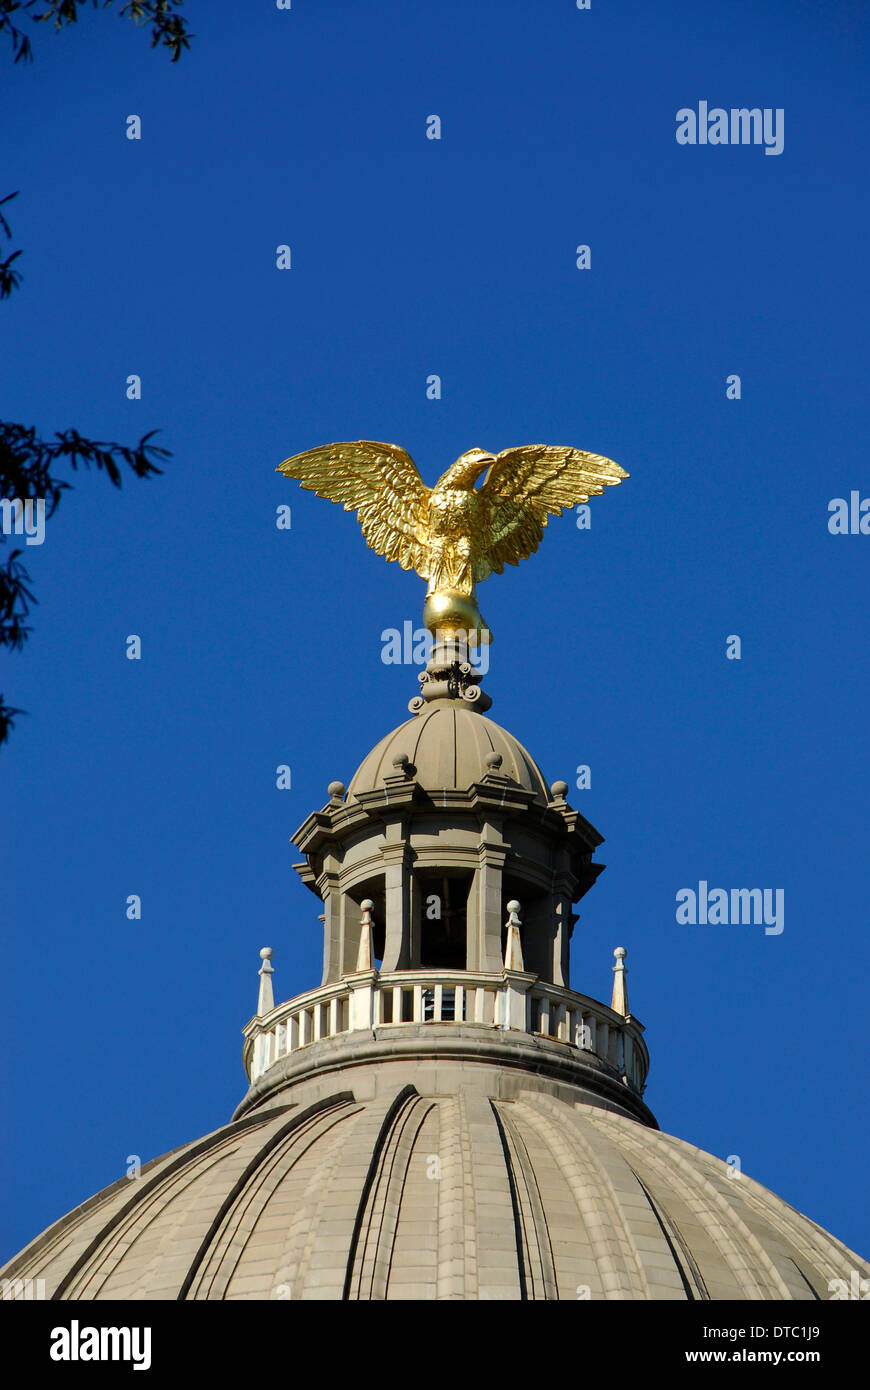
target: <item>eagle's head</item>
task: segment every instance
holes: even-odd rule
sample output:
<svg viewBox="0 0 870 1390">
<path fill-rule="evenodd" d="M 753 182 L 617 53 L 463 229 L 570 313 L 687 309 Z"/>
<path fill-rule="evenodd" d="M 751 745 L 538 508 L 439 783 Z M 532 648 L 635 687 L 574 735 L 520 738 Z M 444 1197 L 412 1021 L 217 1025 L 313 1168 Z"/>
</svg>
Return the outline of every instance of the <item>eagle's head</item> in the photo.
<svg viewBox="0 0 870 1390">
<path fill-rule="evenodd" d="M 442 481 L 450 487 L 465 488 L 473 488 L 479 477 L 495 463 L 495 456 L 480 447 L 475 447 L 461 455 L 453 464 L 445 475 Z"/>
</svg>

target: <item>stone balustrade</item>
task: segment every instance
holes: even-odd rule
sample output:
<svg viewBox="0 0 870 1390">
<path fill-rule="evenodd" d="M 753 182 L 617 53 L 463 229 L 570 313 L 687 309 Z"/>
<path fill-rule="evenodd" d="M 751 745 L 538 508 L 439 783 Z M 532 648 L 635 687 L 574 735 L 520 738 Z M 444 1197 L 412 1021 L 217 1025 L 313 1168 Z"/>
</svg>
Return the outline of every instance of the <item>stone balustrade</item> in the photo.
<svg viewBox="0 0 870 1390">
<path fill-rule="evenodd" d="M 252 1084 L 280 1060 L 320 1040 L 344 1034 L 422 1024 L 452 1024 L 517 1030 L 555 1040 L 581 1053 L 592 1054 L 638 1095 L 642 1094 L 649 1064 L 642 1025 L 630 1016 L 625 1017 L 600 1002 L 524 972 L 506 970 L 498 974 L 481 974 L 460 970 L 414 970 L 385 973 L 369 970 L 344 976 L 340 981 L 306 992 L 253 1018 L 245 1029 L 244 1063 Z"/>
</svg>

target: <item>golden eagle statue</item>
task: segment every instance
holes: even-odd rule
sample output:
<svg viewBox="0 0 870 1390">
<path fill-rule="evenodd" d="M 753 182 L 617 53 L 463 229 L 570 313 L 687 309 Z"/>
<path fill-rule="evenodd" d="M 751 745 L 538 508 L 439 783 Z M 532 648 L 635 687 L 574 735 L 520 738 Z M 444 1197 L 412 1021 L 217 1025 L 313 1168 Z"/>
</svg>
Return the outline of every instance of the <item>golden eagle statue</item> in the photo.
<svg viewBox="0 0 870 1390">
<path fill-rule="evenodd" d="M 366 543 L 379 554 L 429 581 L 423 619 L 431 630 L 457 627 L 480 632 L 487 641 L 490 637 L 476 605 L 475 584 L 536 552 L 550 515 L 558 515 L 629 476 L 619 465 L 600 455 L 562 446 L 530 445 L 511 448 L 494 455 L 478 447 L 463 453 L 431 488 L 424 484 L 410 455 L 398 445 L 363 440 L 325 445 L 284 460 L 277 470 L 326 499 L 356 511 Z M 485 472 L 482 486 L 475 486 Z"/>
</svg>

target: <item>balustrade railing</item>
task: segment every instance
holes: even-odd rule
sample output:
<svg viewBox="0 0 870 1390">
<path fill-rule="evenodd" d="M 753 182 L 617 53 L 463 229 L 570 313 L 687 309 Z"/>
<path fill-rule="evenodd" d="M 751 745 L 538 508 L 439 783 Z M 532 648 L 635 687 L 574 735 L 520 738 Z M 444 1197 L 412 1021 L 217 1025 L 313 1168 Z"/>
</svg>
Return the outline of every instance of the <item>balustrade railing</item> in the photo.
<svg viewBox="0 0 870 1390">
<path fill-rule="evenodd" d="M 642 1093 L 649 1063 L 640 1023 L 588 997 L 527 975 L 415 970 L 380 974 L 374 970 L 344 977 L 341 981 L 304 993 L 252 1019 L 245 1029 L 244 1063 L 252 1084 L 281 1059 L 323 1039 L 363 1030 L 398 1028 L 410 1024 L 457 1024 L 517 1030 L 557 1040 L 580 1052 L 594 1055 L 637 1094 Z"/>
</svg>

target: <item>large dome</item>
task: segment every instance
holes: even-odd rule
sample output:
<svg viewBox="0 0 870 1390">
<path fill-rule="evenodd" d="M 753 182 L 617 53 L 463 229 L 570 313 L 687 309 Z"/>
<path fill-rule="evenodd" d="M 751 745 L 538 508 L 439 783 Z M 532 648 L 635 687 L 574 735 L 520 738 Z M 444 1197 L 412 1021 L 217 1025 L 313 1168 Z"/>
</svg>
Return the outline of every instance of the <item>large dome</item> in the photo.
<svg viewBox="0 0 870 1390">
<path fill-rule="evenodd" d="M 592 1099 L 574 1086 L 499 1062 L 459 1057 L 454 1029 L 434 1027 L 415 1055 L 408 1035 L 402 1057 L 388 1044 L 376 1056 L 370 1041 L 355 1059 L 326 1040 L 306 1049 L 306 1079 L 250 1096 L 232 1124 L 148 1164 L 138 1179 L 119 1181 L 53 1226 L 4 1271 L 8 1278 L 44 1278 L 49 1299 L 378 1299 L 809 1300 L 830 1298 L 828 1282 L 864 1265 L 856 1255 L 748 1176 L 734 1175 L 724 1162 L 633 1118 L 613 1102 Z M 542 1069 L 555 1044 L 540 1044 Z M 437 1053 L 449 1034 L 453 1055 Z"/>
<path fill-rule="evenodd" d="M 487 771 L 486 757 L 496 753 L 503 759 L 499 771 L 525 790 L 534 792 L 536 802 L 546 805 L 551 797 L 541 770 L 531 755 L 512 734 L 469 706 L 453 699 L 440 699 L 428 704 L 423 711 L 400 725 L 379 742 L 365 758 L 349 784 L 348 797 L 382 788 L 384 777 L 394 773 L 393 760 L 404 753 L 414 768 L 414 779 L 428 789 L 466 790 L 471 784 L 480 781 Z"/>
<path fill-rule="evenodd" d="M 649 1057 L 642 1024 L 629 1010 L 624 947 L 615 948 L 610 1005 L 578 992 L 570 980 L 570 939 L 580 915 L 572 910 L 596 881 L 599 834 L 567 801 L 564 782 L 549 791 L 535 761 L 515 738 L 461 698 L 436 698 L 374 747 L 345 790 L 333 782 L 328 805 L 311 813 L 293 837 L 305 860 L 296 869 L 322 905 L 323 973 L 320 985 L 275 1004 L 271 947 L 262 948 L 257 1012 L 244 1028 L 243 1060 L 250 1087 L 229 1124 L 146 1165 L 61 1218 L 0 1271 L 18 1298 L 34 1285 L 54 1300 L 813 1300 L 829 1298 L 831 1282 L 867 1272 L 859 1257 L 764 1187 L 713 1156 L 659 1131 L 644 1096 Z"/>
</svg>

